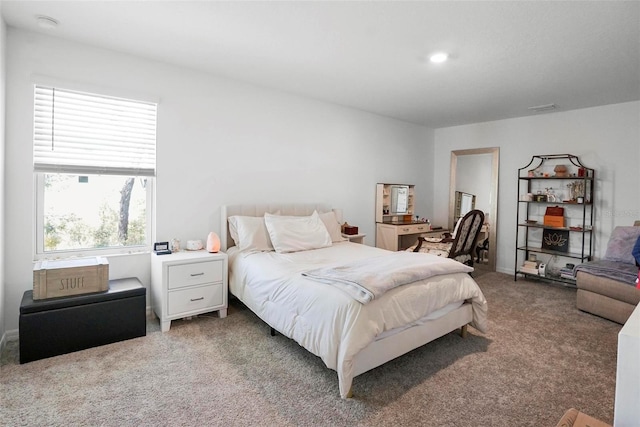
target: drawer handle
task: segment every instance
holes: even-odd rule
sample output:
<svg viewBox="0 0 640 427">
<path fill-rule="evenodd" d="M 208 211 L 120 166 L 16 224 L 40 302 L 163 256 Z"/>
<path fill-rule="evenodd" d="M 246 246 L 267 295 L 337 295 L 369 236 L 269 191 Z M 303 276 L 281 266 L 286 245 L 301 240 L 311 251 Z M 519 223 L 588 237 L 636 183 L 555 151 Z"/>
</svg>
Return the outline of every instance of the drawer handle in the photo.
<svg viewBox="0 0 640 427">
<path fill-rule="evenodd" d="M 403 228 L 402 230 L 406 232 L 407 231 L 409 231 L 409 228 Z"/>
<path fill-rule="evenodd" d="M 424 227 L 418 227 L 418 230 L 423 230 L 426 228 Z"/>
<path fill-rule="evenodd" d="M 199 297 L 201 298 L 195 298 L 195 299 L 193 298 L 189 301 L 193 302 L 203 300 L 204 300 L 204 297 Z"/>
<path fill-rule="evenodd" d="M 200 276 L 204 275 L 204 272 L 200 272 L 202 273 L 195 273 L 189 275 L 192 277 Z"/>
</svg>

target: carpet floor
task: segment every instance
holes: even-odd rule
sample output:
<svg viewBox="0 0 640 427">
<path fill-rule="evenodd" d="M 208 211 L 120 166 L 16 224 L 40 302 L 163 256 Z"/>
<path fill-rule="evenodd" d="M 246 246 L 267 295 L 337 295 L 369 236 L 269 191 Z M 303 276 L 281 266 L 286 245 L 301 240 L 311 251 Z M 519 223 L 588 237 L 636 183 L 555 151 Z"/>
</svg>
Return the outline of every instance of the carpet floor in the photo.
<svg viewBox="0 0 640 427">
<path fill-rule="evenodd" d="M 574 407 L 609 424 L 613 422 L 618 324 L 576 310 L 574 289 L 523 280 L 499 273 L 485 273 L 475 277 L 489 302 L 489 330 L 485 335 L 470 327 L 466 340 L 454 332 L 355 378 L 353 386 L 354 399 L 340 399 L 336 372 L 326 368 L 321 360 L 282 335 L 270 336 L 268 327 L 239 302 L 231 300 L 228 318 L 221 319 L 214 315 L 172 322 L 171 331 L 161 334 L 157 319 L 148 318 L 147 336 L 19 365 L 17 341 L 9 343 L 0 358 L 0 424 L 10 426 L 92 425 L 115 426 L 312 426 L 555 426 L 567 408 Z"/>
</svg>

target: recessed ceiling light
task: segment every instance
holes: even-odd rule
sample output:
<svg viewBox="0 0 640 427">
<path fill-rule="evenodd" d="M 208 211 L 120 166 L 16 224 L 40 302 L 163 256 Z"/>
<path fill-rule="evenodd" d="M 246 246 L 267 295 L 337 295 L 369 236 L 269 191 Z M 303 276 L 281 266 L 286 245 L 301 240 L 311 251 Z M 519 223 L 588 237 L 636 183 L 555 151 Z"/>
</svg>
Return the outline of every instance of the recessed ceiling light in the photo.
<svg viewBox="0 0 640 427">
<path fill-rule="evenodd" d="M 55 29 L 58 25 L 58 21 L 50 17 L 46 16 L 37 16 L 36 19 L 37 23 L 39 27 L 44 29 L 49 30 Z"/>
<path fill-rule="evenodd" d="M 443 52 L 433 53 L 429 58 L 431 62 L 436 63 L 441 63 L 447 61 L 449 56 L 447 53 Z"/>
</svg>

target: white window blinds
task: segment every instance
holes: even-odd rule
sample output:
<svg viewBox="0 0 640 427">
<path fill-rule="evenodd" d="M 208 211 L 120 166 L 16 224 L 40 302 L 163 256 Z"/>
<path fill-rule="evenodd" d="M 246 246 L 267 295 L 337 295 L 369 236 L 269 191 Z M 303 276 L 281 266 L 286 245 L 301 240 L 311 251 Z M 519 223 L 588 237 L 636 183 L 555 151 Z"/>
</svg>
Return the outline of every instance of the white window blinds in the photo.
<svg viewBox="0 0 640 427">
<path fill-rule="evenodd" d="M 34 127 L 34 171 L 39 172 L 50 172 L 83 173 L 141 176 L 154 176 L 156 160 L 156 104 L 40 86 L 35 86 Z"/>
</svg>

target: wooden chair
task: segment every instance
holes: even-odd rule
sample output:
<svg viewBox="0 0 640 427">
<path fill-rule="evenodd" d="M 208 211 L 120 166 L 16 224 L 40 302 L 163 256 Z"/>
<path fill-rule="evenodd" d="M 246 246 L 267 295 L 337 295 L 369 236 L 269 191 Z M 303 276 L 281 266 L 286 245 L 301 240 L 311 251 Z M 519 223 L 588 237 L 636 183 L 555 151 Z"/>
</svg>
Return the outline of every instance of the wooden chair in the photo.
<svg viewBox="0 0 640 427">
<path fill-rule="evenodd" d="M 421 252 L 432 253 L 439 256 L 445 256 L 456 260 L 472 267 L 476 245 L 484 220 L 484 213 L 479 210 L 472 210 L 464 216 L 457 227 L 455 234 L 452 238 L 445 238 L 437 242 L 428 241 L 422 237 L 418 237 L 418 243 L 412 252 Z"/>
<path fill-rule="evenodd" d="M 484 252 L 488 251 L 489 247 L 489 238 L 486 238 L 486 239 L 477 245 L 475 250 L 476 256 L 476 262 L 480 264 L 482 260 L 484 255 Z"/>
</svg>

